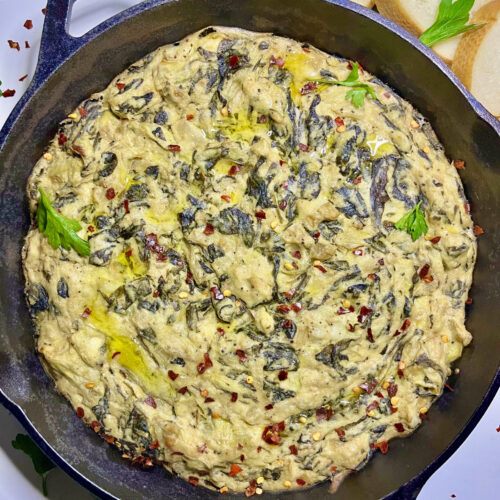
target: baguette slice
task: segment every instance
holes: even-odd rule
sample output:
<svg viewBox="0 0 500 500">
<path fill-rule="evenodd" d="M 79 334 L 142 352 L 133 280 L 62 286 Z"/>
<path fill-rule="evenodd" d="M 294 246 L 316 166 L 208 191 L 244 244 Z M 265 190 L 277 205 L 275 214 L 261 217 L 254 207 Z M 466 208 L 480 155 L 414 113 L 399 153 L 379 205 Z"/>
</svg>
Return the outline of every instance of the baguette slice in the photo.
<svg viewBox="0 0 500 500">
<path fill-rule="evenodd" d="M 380 13 L 398 24 L 417 37 L 418 37 L 436 21 L 440 0 L 376 0 L 376 5 Z M 459 35 L 452 38 L 436 43 L 432 48 L 449 66 L 453 60 L 456 49 L 462 35 Z M 491 0 L 476 0 L 471 10 L 471 14 L 473 13 Z"/>
<path fill-rule="evenodd" d="M 452 69 L 476 98 L 494 115 L 500 118 L 500 0 L 495 0 L 488 3 L 475 13 L 472 22 L 476 24 L 487 24 L 482 28 L 466 33 L 460 41 L 452 65 Z"/>
<path fill-rule="evenodd" d="M 361 5 L 368 8 L 372 8 L 374 5 L 375 1 L 373 0 L 350 0 L 353 2 Z"/>
</svg>

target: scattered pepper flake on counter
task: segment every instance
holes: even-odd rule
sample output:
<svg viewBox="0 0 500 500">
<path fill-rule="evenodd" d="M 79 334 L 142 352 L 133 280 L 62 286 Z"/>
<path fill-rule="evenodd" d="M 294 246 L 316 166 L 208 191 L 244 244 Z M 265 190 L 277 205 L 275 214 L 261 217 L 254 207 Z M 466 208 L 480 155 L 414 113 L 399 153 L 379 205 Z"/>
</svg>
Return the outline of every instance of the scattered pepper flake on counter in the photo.
<svg viewBox="0 0 500 500">
<path fill-rule="evenodd" d="M 29 20 L 26 20 L 23 26 L 27 29 L 30 30 L 33 28 L 33 24 L 32 20 L 28 19 Z"/>
<path fill-rule="evenodd" d="M 20 51 L 20 46 L 18 42 L 11 40 L 6 41 L 8 42 L 10 48 L 15 50 Z"/>
</svg>

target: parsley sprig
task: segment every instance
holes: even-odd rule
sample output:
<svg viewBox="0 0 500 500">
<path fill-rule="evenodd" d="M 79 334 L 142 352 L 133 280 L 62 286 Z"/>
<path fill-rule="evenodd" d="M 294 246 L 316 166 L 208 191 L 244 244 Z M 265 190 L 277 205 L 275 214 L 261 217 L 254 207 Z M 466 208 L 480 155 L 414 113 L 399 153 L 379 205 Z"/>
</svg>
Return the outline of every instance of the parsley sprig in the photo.
<svg viewBox="0 0 500 500">
<path fill-rule="evenodd" d="M 339 81 L 323 79 L 312 80 L 318 83 L 343 86 L 352 88 L 346 94 L 346 100 L 350 99 L 355 107 L 361 107 L 364 103 L 364 99 L 368 93 L 374 100 L 377 100 L 376 94 L 371 86 L 365 83 L 359 81 L 359 65 L 356 61 L 352 66 L 352 69 L 345 81 Z"/>
<path fill-rule="evenodd" d="M 39 186 L 40 197 L 36 215 L 38 222 L 38 228 L 47 238 L 52 247 L 56 249 L 60 246 L 69 251 L 72 247 L 81 255 L 86 256 L 90 255 L 90 247 L 88 242 L 80 238 L 76 233 L 82 228 L 79 222 L 68 218 L 57 212 L 51 204 L 49 197 L 43 191 Z"/>
<path fill-rule="evenodd" d="M 423 201 L 419 201 L 419 203 L 411 210 L 407 213 L 399 220 L 395 223 L 395 228 L 402 231 L 405 231 L 411 235 L 413 241 L 415 241 L 423 234 L 428 233 L 428 227 L 426 222 L 424 213 L 420 210 L 420 206 Z"/>
<path fill-rule="evenodd" d="M 468 25 L 470 11 L 474 4 L 474 0 L 457 0 L 453 2 L 453 0 L 441 0 L 436 21 L 420 36 L 420 40 L 429 47 L 440 41 L 447 39 L 467 31 L 476 29 L 485 25 Z"/>
<path fill-rule="evenodd" d="M 18 434 L 12 444 L 14 448 L 22 451 L 28 455 L 32 460 L 35 471 L 42 477 L 42 484 L 43 494 L 47 497 L 47 476 L 50 471 L 55 468 L 54 464 L 47 458 L 29 436 L 22 434 Z"/>
</svg>

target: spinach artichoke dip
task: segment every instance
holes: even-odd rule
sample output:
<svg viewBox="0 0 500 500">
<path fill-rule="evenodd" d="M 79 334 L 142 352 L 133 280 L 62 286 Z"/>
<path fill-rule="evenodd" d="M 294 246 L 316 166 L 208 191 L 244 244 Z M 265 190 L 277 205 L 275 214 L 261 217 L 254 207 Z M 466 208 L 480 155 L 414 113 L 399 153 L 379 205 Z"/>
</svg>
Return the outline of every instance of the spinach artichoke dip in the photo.
<svg viewBox="0 0 500 500">
<path fill-rule="evenodd" d="M 36 348 L 57 389 L 70 401 L 80 418 L 135 463 L 146 467 L 159 463 L 192 483 L 219 490 L 260 494 L 264 491 L 303 488 L 330 478 L 335 488 L 346 475 L 361 468 L 375 452 L 388 453 L 388 440 L 412 433 L 443 389 L 452 364 L 472 338 L 464 326 L 465 305 L 477 252 L 473 226 L 459 176 L 427 122 L 412 106 L 357 64 L 283 37 L 216 26 L 191 35 L 179 42 L 159 48 L 125 70 L 103 91 L 91 96 L 66 118 L 30 177 L 28 191 L 34 222 L 23 249 L 27 299 L 36 325 Z"/>
</svg>

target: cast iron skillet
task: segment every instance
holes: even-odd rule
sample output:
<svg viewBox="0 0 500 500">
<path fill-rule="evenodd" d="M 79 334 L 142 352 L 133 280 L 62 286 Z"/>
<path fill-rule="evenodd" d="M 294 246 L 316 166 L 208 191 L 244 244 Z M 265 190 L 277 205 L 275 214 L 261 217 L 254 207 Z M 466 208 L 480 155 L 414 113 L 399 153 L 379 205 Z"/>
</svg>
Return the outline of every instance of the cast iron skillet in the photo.
<svg viewBox="0 0 500 500">
<path fill-rule="evenodd" d="M 500 124 L 482 108 L 435 55 L 402 29 L 373 12 L 344 0 L 154 0 L 144 2 L 108 20 L 81 38 L 71 38 L 65 28 L 73 0 L 49 0 L 38 67 L 32 83 L 0 133 L 0 400 L 12 412 L 51 459 L 93 493 L 105 498 L 195 499 L 210 498 L 216 494 L 169 476 L 160 467 L 150 473 L 131 468 L 119 455 L 79 421 L 63 397 L 57 394 L 34 353 L 33 332 L 24 299 L 20 252 L 29 221 L 25 187 L 31 168 L 56 130 L 57 123 L 85 97 L 107 86 L 110 80 L 128 65 L 160 45 L 178 40 L 190 33 L 210 24 L 236 26 L 258 31 L 270 31 L 308 42 L 324 50 L 357 60 L 417 107 L 431 122 L 451 158 L 466 160 L 467 169 L 461 172 L 475 221 L 486 231 L 479 241 L 479 252 L 472 293 L 473 304 L 468 313 L 467 325 L 475 340 L 457 364 L 461 371 L 459 378 L 448 380 L 456 392 L 446 392 L 432 408 L 429 419 L 410 439 L 391 441 L 389 454 L 375 457 L 360 474 L 352 474 L 339 489 L 336 499 L 414 498 L 427 479 L 460 445 L 472 430 L 493 398 L 500 384 L 498 366 L 500 310 L 500 275 L 498 271 L 500 252 Z M 308 491 L 278 494 L 280 498 L 328 498 L 328 484 L 323 484 Z"/>
</svg>

